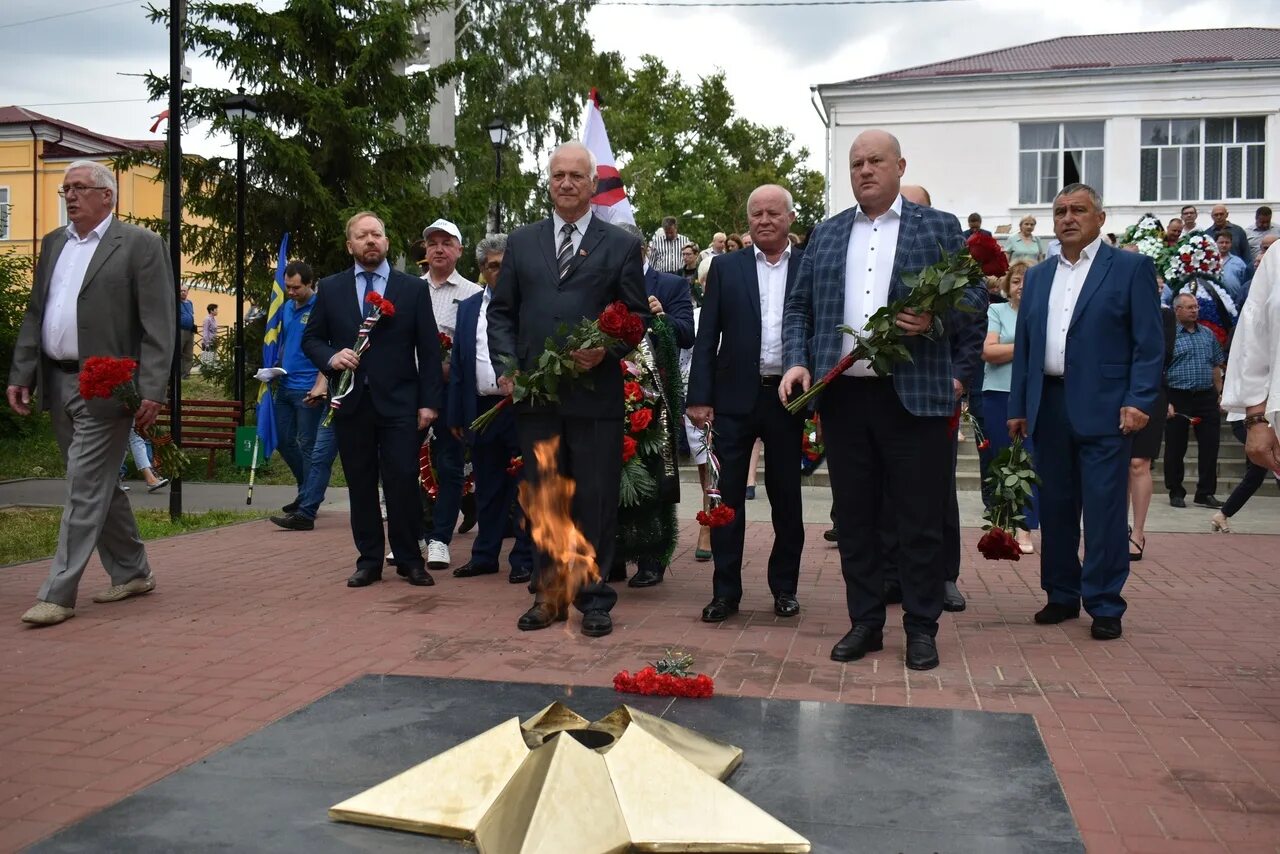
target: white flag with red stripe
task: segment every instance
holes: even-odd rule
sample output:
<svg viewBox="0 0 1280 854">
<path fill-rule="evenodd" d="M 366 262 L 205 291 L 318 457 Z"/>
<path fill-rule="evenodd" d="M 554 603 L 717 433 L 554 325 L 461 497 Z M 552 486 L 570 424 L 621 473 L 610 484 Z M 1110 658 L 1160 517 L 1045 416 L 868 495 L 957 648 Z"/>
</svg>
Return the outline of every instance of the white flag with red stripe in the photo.
<svg viewBox="0 0 1280 854">
<path fill-rule="evenodd" d="M 617 169 L 600 110 L 597 90 L 592 87 L 586 109 L 582 142 L 596 156 L 598 184 L 596 193 L 592 198 L 592 211 L 594 215 L 609 223 L 635 223 L 634 213 Z"/>
</svg>

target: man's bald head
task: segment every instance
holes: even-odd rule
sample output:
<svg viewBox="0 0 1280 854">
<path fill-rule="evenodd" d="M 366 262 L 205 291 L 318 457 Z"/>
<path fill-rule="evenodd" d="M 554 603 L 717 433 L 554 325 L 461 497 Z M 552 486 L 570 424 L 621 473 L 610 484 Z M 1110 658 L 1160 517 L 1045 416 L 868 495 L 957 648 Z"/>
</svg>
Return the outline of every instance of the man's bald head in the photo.
<svg viewBox="0 0 1280 854">
<path fill-rule="evenodd" d="M 849 156 L 850 178 L 855 197 L 864 213 L 871 217 L 879 217 L 892 206 L 900 192 L 901 178 L 905 171 L 907 161 L 902 157 L 900 144 L 895 136 L 883 130 L 869 129 L 859 134 L 851 146 Z"/>
<path fill-rule="evenodd" d="M 931 198 L 928 192 L 924 187 L 917 185 L 902 185 L 900 192 L 905 200 L 921 206 L 931 206 Z"/>
</svg>

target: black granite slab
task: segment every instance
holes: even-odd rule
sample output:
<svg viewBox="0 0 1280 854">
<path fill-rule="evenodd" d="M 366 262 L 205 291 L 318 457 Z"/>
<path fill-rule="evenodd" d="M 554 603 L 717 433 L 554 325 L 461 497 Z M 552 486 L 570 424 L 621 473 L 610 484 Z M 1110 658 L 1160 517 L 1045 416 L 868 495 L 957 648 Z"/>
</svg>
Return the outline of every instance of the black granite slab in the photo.
<svg viewBox="0 0 1280 854">
<path fill-rule="evenodd" d="M 328 807 L 513 716 L 525 718 L 557 698 L 591 720 L 625 703 L 745 748 L 745 759 L 728 784 L 814 842 L 814 852 L 1079 852 L 1084 850 L 1042 742 L 1030 715 L 723 697 L 706 700 L 671 700 L 620 695 L 608 689 L 392 676 L 365 676 L 233 745 L 170 776 L 37 845 L 39 852 L 261 851 L 270 852 L 416 851 L 464 853 L 475 848 L 455 841 L 333 822 L 326 817 Z"/>
</svg>

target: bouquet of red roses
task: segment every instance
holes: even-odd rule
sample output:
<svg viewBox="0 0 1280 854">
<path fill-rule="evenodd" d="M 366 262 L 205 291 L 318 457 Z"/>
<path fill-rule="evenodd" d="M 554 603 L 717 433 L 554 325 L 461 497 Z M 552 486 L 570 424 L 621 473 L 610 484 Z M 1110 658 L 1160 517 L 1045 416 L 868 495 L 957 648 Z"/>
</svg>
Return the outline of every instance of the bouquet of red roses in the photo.
<svg viewBox="0 0 1280 854">
<path fill-rule="evenodd" d="M 84 363 L 79 376 L 79 389 L 81 397 L 86 400 L 99 399 L 114 399 L 124 405 L 129 412 L 134 413 L 140 408 L 142 400 L 133 379 L 137 364 L 135 360 L 127 358 L 99 357 L 89 357 Z M 169 478 L 180 478 L 190 464 L 190 460 L 173 440 L 169 429 L 153 426 L 138 431 L 141 436 L 150 442 L 155 453 L 154 468 L 161 470 Z"/>
<path fill-rule="evenodd" d="M 1017 530 L 1027 530 L 1024 509 L 1031 500 L 1033 486 L 1040 481 L 1033 468 L 1030 455 L 1022 445 L 1021 438 L 1015 438 L 1010 446 L 1001 451 L 990 464 L 985 479 L 992 493 L 991 503 L 984 516 L 986 523 L 983 528 L 986 532 L 979 541 L 978 550 L 989 560 L 1020 560 L 1021 550 L 1014 536 Z M 983 436 L 981 442 L 988 441 Z"/>
<path fill-rule="evenodd" d="M 737 517 L 734 508 L 724 504 L 718 485 L 721 471 L 719 462 L 713 450 L 713 430 L 709 423 L 703 430 L 703 443 L 707 456 L 707 488 L 705 492 L 708 509 L 699 511 L 696 515 L 696 519 L 700 525 L 711 528 L 728 526 Z"/>
<path fill-rule="evenodd" d="M 714 680 L 705 674 L 694 675 L 691 670 L 694 658 L 691 654 L 667 650 L 665 657 L 633 674 L 624 669 L 615 675 L 613 682 L 616 691 L 643 695 L 700 698 L 712 697 L 714 690 Z"/>
<path fill-rule="evenodd" d="M 449 361 L 453 343 L 452 339 L 447 333 L 439 332 L 438 337 L 440 348 L 440 355 L 442 363 L 447 365 Z"/>
<path fill-rule="evenodd" d="M 548 338 L 533 370 L 522 373 L 510 358 L 505 359 L 504 374 L 513 377 L 516 390 L 480 416 L 469 426 L 472 431 L 483 432 L 501 410 L 515 402 L 527 400 L 534 406 L 557 402 L 560 382 L 578 378 L 584 373 L 578 367 L 571 354 L 575 351 L 624 344 L 629 349 L 636 347 L 645 334 L 644 322 L 638 316 L 629 311 L 621 301 L 616 301 L 605 308 L 598 318 L 591 320 L 584 319 L 566 335 L 563 345 L 557 346 L 552 338 Z"/>
<path fill-rule="evenodd" d="M 373 308 L 365 318 L 357 334 L 357 339 L 352 348 L 358 357 L 370 347 L 369 335 L 373 328 L 381 318 L 395 316 L 395 305 L 370 288 L 365 299 Z M 336 411 L 341 407 L 343 400 L 352 390 L 354 378 L 354 371 L 345 368 L 339 379 L 336 394 L 332 397 L 322 426 L 329 426 Z"/>
</svg>

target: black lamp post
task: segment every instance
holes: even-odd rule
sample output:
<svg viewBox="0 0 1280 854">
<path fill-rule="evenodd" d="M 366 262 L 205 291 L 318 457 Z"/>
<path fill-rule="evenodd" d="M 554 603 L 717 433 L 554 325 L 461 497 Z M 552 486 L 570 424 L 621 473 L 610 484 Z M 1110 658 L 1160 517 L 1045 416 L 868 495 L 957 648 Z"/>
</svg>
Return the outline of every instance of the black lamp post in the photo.
<svg viewBox="0 0 1280 854">
<path fill-rule="evenodd" d="M 502 117 L 494 117 L 486 127 L 495 152 L 495 168 L 496 172 L 495 191 L 495 204 L 494 229 L 496 233 L 502 233 L 502 213 L 500 195 L 500 186 L 502 174 L 502 151 L 506 146 L 510 136 L 510 128 Z"/>
<path fill-rule="evenodd" d="M 236 327 L 234 351 L 234 383 L 236 395 L 240 405 L 240 424 L 243 425 L 245 416 L 245 362 L 243 305 L 245 276 L 245 167 L 243 121 L 255 119 L 259 108 L 253 99 L 245 95 L 243 87 L 238 87 L 237 94 L 224 101 L 223 108 L 236 133 L 237 149 L 236 174 L 236 249 L 235 316 Z"/>
</svg>

